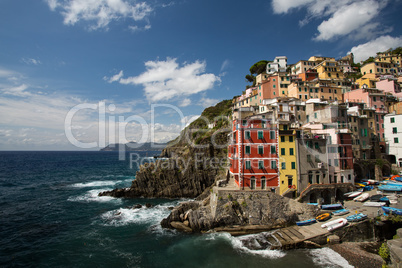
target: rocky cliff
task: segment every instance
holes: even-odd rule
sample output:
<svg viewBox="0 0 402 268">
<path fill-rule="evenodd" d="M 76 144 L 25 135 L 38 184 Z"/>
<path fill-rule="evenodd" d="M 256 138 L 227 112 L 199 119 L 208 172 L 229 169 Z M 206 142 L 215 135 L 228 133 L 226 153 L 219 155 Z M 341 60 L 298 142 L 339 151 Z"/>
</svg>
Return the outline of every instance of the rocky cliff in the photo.
<svg viewBox="0 0 402 268">
<path fill-rule="evenodd" d="M 189 232 L 218 231 L 226 231 L 238 235 L 257 232 L 294 225 L 296 221 L 309 219 L 315 217 L 318 212 L 317 207 L 301 203 L 268 191 L 232 191 L 214 187 L 211 191 L 210 196 L 201 201 L 184 202 L 172 210 L 171 214 L 166 219 L 162 220 L 161 225 L 166 228 L 173 228 Z"/>
<path fill-rule="evenodd" d="M 141 166 L 130 188 L 118 189 L 101 193 L 99 195 L 104 196 L 123 197 L 127 198 L 144 197 L 154 197 L 177 198 L 183 197 L 194 198 L 200 195 L 205 191 L 221 176 L 225 176 L 224 169 L 227 164 L 227 147 L 229 127 L 229 116 L 231 113 L 231 100 L 226 100 L 204 110 L 200 118 L 196 120 L 183 130 L 178 138 L 168 144 L 161 154 L 163 159 L 157 160 L 153 163 Z"/>
</svg>

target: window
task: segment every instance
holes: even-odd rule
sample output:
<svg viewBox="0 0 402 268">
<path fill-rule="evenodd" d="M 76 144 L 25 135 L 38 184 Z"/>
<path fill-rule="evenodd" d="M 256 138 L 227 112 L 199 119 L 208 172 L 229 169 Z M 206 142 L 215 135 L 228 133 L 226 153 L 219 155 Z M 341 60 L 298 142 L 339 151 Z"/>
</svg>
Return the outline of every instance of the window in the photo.
<svg viewBox="0 0 402 268">
<path fill-rule="evenodd" d="M 285 142 L 285 136 L 280 136 L 281 140 L 281 142 Z"/>
<path fill-rule="evenodd" d="M 233 140 L 236 141 L 236 132 L 234 132 L 233 135 Z"/>
<path fill-rule="evenodd" d="M 316 163 L 321 162 L 319 156 L 320 155 L 315 155 L 315 161 Z"/>
<path fill-rule="evenodd" d="M 397 127 L 393 127 L 392 130 L 393 134 L 396 134 L 397 132 Z"/>
<path fill-rule="evenodd" d="M 395 122 L 395 118 L 393 117 L 390 118 L 390 123 L 394 123 Z"/>
<path fill-rule="evenodd" d="M 295 149 L 291 148 L 289 150 L 289 155 L 294 155 L 294 150 Z"/>
<path fill-rule="evenodd" d="M 243 120 L 242 123 L 243 126 L 247 125 L 247 120 Z"/>
<path fill-rule="evenodd" d="M 263 131 L 258 131 L 258 139 L 263 139 Z"/>
<path fill-rule="evenodd" d="M 272 169 L 276 169 L 277 168 L 276 165 L 276 161 L 273 161 L 272 159 L 271 163 L 271 167 Z"/>
<path fill-rule="evenodd" d="M 319 143 L 317 142 L 315 142 L 315 149 L 319 149 Z"/>
<path fill-rule="evenodd" d="M 314 113 L 314 117 L 316 120 L 317 116 L 317 113 Z"/>
<path fill-rule="evenodd" d="M 339 165 L 339 159 L 334 159 L 334 166 L 338 167 Z"/>
<path fill-rule="evenodd" d="M 293 136 L 289 136 L 289 142 L 293 142 Z"/>
<path fill-rule="evenodd" d="M 307 161 L 310 162 L 311 162 L 311 155 L 307 154 Z"/>
<path fill-rule="evenodd" d="M 281 148 L 281 155 L 285 155 L 285 148 Z"/>
<path fill-rule="evenodd" d="M 281 169 L 286 169 L 286 162 L 282 162 L 281 165 Z"/>
<path fill-rule="evenodd" d="M 263 148 L 265 147 L 261 146 L 258 146 L 258 154 L 262 155 L 264 151 Z"/>
<path fill-rule="evenodd" d="M 258 161 L 258 168 L 260 169 L 264 169 L 264 161 Z"/>
<path fill-rule="evenodd" d="M 251 138 L 250 131 L 246 131 L 245 134 L 245 139 L 250 139 Z"/>
<path fill-rule="evenodd" d="M 245 148 L 245 152 L 246 154 L 250 154 L 251 149 L 250 146 L 246 146 Z"/>
<path fill-rule="evenodd" d="M 270 139 L 275 139 L 275 131 L 270 131 Z"/>
<path fill-rule="evenodd" d="M 272 145 L 271 146 L 271 154 L 276 154 L 276 146 Z"/>
<path fill-rule="evenodd" d="M 250 161 L 246 161 L 246 167 L 244 168 L 248 169 L 251 169 L 251 165 Z"/>
<path fill-rule="evenodd" d="M 399 143 L 399 141 L 398 137 L 395 137 L 394 139 L 394 143 Z"/>
<path fill-rule="evenodd" d="M 291 167 L 292 169 L 296 169 L 296 162 L 291 162 Z"/>
<path fill-rule="evenodd" d="M 316 177 L 316 183 L 319 184 L 320 182 L 320 175 L 317 174 Z"/>
<path fill-rule="evenodd" d="M 309 184 L 312 184 L 313 182 L 313 176 L 310 172 L 308 175 Z"/>
</svg>

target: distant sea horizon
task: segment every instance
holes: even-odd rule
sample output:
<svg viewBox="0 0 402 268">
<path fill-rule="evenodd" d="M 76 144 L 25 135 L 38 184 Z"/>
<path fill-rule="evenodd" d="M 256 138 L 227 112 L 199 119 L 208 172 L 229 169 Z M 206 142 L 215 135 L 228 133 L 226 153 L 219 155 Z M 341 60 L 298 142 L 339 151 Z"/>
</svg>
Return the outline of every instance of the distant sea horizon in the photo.
<svg viewBox="0 0 402 268">
<path fill-rule="evenodd" d="M 260 266 L 287 267 L 352 267 L 339 254 L 328 248 L 281 251 L 258 247 L 259 235 L 234 237 L 226 233 L 196 234 L 187 234 L 162 228 L 159 222 L 170 214 L 169 208 L 188 199 L 148 199 L 144 198 L 128 199 L 118 199 L 110 197 L 99 197 L 98 193 L 109 189 L 130 187 L 138 167 L 130 168 L 128 159 L 121 161 L 118 157 L 118 152 L 108 151 L 15 151 L 0 151 L 0 232 L 0 266 L 5 267 L 21 266 L 26 267 L 123 267 L 165 267 L 180 266 L 203 267 L 223 267 L 227 266 L 240 267 Z M 158 151 L 138 152 L 143 161 L 152 161 L 152 153 Z M 131 208 L 137 204 L 142 204 L 143 208 L 135 209 Z M 152 204 L 151 208 L 144 207 L 146 203 Z"/>
</svg>

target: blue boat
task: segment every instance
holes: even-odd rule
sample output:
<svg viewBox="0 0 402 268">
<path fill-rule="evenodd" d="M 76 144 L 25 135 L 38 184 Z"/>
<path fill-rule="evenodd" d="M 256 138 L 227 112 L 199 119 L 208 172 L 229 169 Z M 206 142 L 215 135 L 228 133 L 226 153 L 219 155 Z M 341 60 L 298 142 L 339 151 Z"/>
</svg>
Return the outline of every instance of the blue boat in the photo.
<svg viewBox="0 0 402 268">
<path fill-rule="evenodd" d="M 316 220 L 314 219 L 310 219 L 308 220 L 307 220 L 296 222 L 296 225 L 301 226 L 308 225 L 316 222 Z"/>
<path fill-rule="evenodd" d="M 384 207 L 383 205 L 382 209 L 383 209 L 385 213 L 390 214 L 402 215 L 402 209 L 395 208 L 391 207 Z"/>
<path fill-rule="evenodd" d="M 389 198 L 385 196 L 379 199 L 380 202 L 385 202 L 389 201 Z"/>
<path fill-rule="evenodd" d="M 331 213 L 335 216 L 337 216 L 344 215 L 350 212 L 349 211 L 348 209 L 339 209 L 341 210 L 337 210 Z"/>
<path fill-rule="evenodd" d="M 400 177 L 395 177 L 394 180 L 397 181 L 402 182 L 402 177 L 398 176 Z"/>
<path fill-rule="evenodd" d="M 321 205 L 321 209 L 324 210 L 338 210 L 343 208 L 344 207 L 340 204 L 330 204 L 326 205 Z"/>
<path fill-rule="evenodd" d="M 313 205 L 318 206 L 318 203 L 307 203 L 307 205 Z"/>
<path fill-rule="evenodd" d="M 365 186 L 364 188 L 363 186 L 363 191 L 370 191 L 374 189 L 374 186 Z"/>
<path fill-rule="evenodd" d="M 356 214 L 346 217 L 347 221 L 350 222 L 356 222 L 361 221 L 367 218 L 367 215 L 366 215 L 362 213 L 357 213 L 359 214 Z"/>
<path fill-rule="evenodd" d="M 400 192 L 402 191 L 402 186 L 390 185 L 382 185 L 378 187 L 379 190 L 384 191 Z"/>
</svg>

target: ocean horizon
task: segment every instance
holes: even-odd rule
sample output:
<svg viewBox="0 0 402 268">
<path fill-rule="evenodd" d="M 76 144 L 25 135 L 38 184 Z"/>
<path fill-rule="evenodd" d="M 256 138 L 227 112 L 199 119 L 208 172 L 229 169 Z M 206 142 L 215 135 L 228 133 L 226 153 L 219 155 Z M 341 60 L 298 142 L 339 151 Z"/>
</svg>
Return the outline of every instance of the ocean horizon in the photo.
<svg viewBox="0 0 402 268">
<path fill-rule="evenodd" d="M 345 259 L 329 248 L 315 249 L 302 249 L 286 251 L 273 250 L 261 245 L 258 234 L 235 237 L 227 233 L 187 234 L 172 230 L 163 229 L 159 222 L 170 214 L 169 208 L 189 199 L 119 199 L 111 197 L 98 197 L 99 192 L 130 186 L 138 169 L 135 164 L 130 167 L 129 156 L 123 161 L 119 160 L 118 152 L 92 151 L 0 151 L 0 206 L 1 220 L 0 239 L 0 266 L 7 267 L 161 267 L 183 266 L 192 267 L 222 267 L 226 266 L 241 267 L 261 266 L 286 267 L 351 267 Z M 151 161 L 158 151 L 138 152 L 141 161 Z M 131 208 L 138 204 L 143 206 L 138 209 Z M 153 204 L 149 209 L 144 204 Z"/>
</svg>

